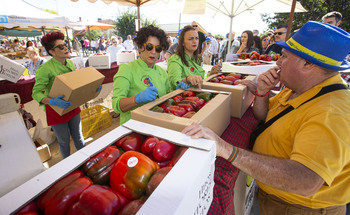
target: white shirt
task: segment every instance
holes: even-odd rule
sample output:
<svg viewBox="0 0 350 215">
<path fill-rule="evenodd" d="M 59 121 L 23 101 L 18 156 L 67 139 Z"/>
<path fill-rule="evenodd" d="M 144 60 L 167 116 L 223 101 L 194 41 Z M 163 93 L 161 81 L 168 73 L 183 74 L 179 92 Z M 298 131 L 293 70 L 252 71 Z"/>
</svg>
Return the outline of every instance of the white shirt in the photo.
<svg viewBox="0 0 350 215">
<path fill-rule="evenodd" d="M 117 60 L 117 53 L 122 53 L 120 52 L 125 51 L 125 49 L 122 45 L 118 44 L 117 46 L 113 46 L 113 45 L 108 47 L 107 49 L 107 53 L 111 54 L 110 55 L 110 59 L 111 63 L 116 62 Z"/>
<path fill-rule="evenodd" d="M 126 51 L 130 51 L 134 50 L 134 48 L 133 41 L 131 40 L 126 40 L 123 42 L 123 46 L 124 46 Z"/>
</svg>

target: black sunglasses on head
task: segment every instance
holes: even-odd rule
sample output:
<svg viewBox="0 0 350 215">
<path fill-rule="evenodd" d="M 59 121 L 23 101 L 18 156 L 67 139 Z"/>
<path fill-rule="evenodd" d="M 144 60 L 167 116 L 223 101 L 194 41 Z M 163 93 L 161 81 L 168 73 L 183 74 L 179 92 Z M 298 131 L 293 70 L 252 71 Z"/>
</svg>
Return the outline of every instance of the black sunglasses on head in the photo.
<svg viewBox="0 0 350 215">
<path fill-rule="evenodd" d="M 192 27 L 198 27 L 198 25 L 192 25 Z"/>
<path fill-rule="evenodd" d="M 279 35 L 285 34 L 287 32 L 275 32 L 274 35 L 278 34 Z"/>
<path fill-rule="evenodd" d="M 53 51 L 55 48 L 60 48 L 58 49 L 63 50 L 68 46 L 65 44 L 62 44 L 58 45 L 52 48 Z"/>
<path fill-rule="evenodd" d="M 159 45 L 156 46 L 150 43 L 145 44 L 147 43 L 144 44 L 147 51 L 152 51 L 154 47 L 155 49 L 155 51 L 159 53 L 162 51 L 162 47 Z"/>
</svg>

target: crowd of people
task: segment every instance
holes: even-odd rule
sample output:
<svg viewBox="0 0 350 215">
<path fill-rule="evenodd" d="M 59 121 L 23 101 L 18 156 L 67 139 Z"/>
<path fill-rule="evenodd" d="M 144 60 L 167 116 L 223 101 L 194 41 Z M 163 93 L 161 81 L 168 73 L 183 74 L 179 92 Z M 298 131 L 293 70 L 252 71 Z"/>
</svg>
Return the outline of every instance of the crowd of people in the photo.
<svg viewBox="0 0 350 215">
<path fill-rule="evenodd" d="M 322 17 L 322 22 L 310 21 L 287 38 L 287 25 L 282 24 L 261 34 L 256 30 L 246 30 L 237 38 L 235 32 L 228 33 L 224 39 L 200 31 L 199 24 L 195 21 L 180 30 L 175 40 L 167 35 L 162 29 L 152 26 L 142 27 L 134 36 L 128 35 L 125 41 L 120 37 L 105 38 L 101 36 L 91 42 L 86 38 L 74 39 L 72 45 L 74 51 L 85 56 L 94 53 L 98 54 L 109 53 L 112 62 L 116 62 L 116 54 L 125 51 L 137 51 L 139 58 L 127 64 L 121 64 L 113 80 L 113 89 L 112 106 L 114 111 L 120 114 L 120 124 L 127 122 L 131 117 L 130 111 L 172 91 L 192 87 L 201 89 L 204 79 L 209 75 L 219 73 L 221 69 L 220 62 L 225 61 L 228 54 L 235 54 L 256 52 L 262 54 L 281 54 L 280 59 L 276 62 L 276 66 L 259 75 L 256 83 L 243 82 L 255 96 L 253 111 L 255 118 L 262 122 L 252 134 L 253 151 L 239 148 L 225 141 L 208 128 L 195 123 L 184 129 L 183 133 L 194 138 L 204 138 L 214 140 L 216 144 L 217 156 L 226 159 L 229 163 L 253 177 L 257 182 L 259 189 L 259 198 L 260 214 L 323 214 L 342 215 L 346 213 L 346 205 L 350 200 L 350 138 L 348 134 L 350 127 L 350 97 L 346 82 L 349 82 L 349 76 L 338 72 L 350 68 L 350 63 L 347 59 L 350 52 L 350 34 L 339 27 L 342 17 L 339 12 L 332 12 Z M 52 127 L 57 137 L 61 154 L 64 159 L 70 155 L 70 138 L 71 136 L 78 151 L 85 145 L 81 130 L 80 109 L 75 109 L 62 116 L 58 115 L 49 105 L 56 106 L 66 109 L 71 105 L 71 101 L 65 101 L 61 95 L 52 99 L 48 95 L 55 76 L 76 70 L 70 58 L 67 42 L 61 32 L 47 33 L 41 40 L 24 43 L 18 40 L 8 44 L 4 41 L 1 45 L 17 47 L 19 42 L 25 47 L 31 62 L 28 67 L 36 77 L 32 95 L 35 100 L 45 108 L 48 125 Z M 39 42 L 52 58 L 47 61 L 41 58 L 37 47 Z M 279 81 L 285 87 L 277 94 L 270 93 Z M 168 62 L 166 70 L 155 64 L 160 59 Z M 205 72 L 203 64 L 213 65 L 209 72 Z M 100 86 L 96 91 L 102 90 Z"/>
</svg>

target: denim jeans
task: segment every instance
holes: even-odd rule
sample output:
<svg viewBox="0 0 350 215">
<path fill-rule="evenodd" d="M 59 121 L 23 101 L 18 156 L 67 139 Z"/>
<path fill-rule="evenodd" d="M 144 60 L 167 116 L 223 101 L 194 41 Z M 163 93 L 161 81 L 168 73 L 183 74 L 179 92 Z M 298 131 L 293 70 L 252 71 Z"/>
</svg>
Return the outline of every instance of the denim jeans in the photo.
<svg viewBox="0 0 350 215">
<path fill-rule="evenodd" d="M 61 155 L 63 159 L 64 159 L 70 155 L 70 136 L 72 136 L 76 149 L 79 150 L 85 146 L 85 144 L 82 132 L 82 126 L 80 116 L 80 114 L 78 114 L 72 118 L 69 122 L 57 125 L 53 125 L 51 126 L 57 138 Z"/>
</svg>

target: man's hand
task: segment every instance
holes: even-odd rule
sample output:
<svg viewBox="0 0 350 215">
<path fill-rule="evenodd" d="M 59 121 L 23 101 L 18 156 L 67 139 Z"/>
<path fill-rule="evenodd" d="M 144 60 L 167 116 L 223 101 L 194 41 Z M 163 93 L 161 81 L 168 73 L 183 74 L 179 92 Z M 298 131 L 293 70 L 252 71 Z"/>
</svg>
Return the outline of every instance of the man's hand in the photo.
<svg viewBox="0 0 350 215">
<path fill-rule="evenodd" d="M 214 132 L 210 129 L 204 126 L 198 124 L 194 122 L 189 126 L 182 130 L 182 133 L 187 134 L 185 135 L 190 136 L 194 139 L 203 138 L 215 141 L 216 143 L 216 155 L 224 158 L 227 159 L 225 156 L 228 152 L 226 152 L 226 145 L 227 143 L 223 140 Z"/>
<path fill-rule="evenodd" d="M 215 74 L 219 73 L 222 67 L 221 65 L 217 64 L 218 65 L 214 65 L 210 71 L 211 74 Z"/>
<path fill-rule="evenodd" d="M 247 86 L 248 90 L 253 94 L 254 94 L 257 88 L 257 83 L 251 80 L 241 79 L 242 80 L 237 80 L 237 83 L 240 84 Z"/>
<path fill-rule="evenodd" d="M 267 93 L 270 90 L 274 88 L 279 81 L 279 75 L 277 71 L 281 70 L 280 69 L 277 65 L 276 67 L 272 68 L 265 72 L 259 75 L 257 85 L 257 93 L 262 95 Z"/>
</svg>

